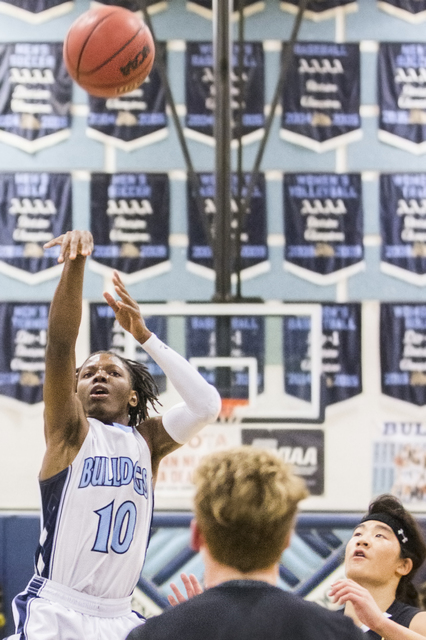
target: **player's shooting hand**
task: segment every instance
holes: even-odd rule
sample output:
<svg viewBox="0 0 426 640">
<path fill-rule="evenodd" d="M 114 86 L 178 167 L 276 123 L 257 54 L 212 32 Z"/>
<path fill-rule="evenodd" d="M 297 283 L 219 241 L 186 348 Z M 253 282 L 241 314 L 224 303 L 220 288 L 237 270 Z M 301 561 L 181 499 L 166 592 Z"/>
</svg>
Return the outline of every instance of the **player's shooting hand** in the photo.
<svg viewBox="0 0 426 640">
<path fill-rule="evenodd" d="M 70 260 L 75 260 L 78 255 L 86 257 L 92 254 L 93 248 L 93 239 L 92 234 L 88 231 L 72 230 L 74 231 L 69 231 L 47 242 L 43 247 L 45 249 L 58 245 L 60 246 L 60 253 L 58 259 L 58 263 L 64 262 L 66 255 L 69 255 Z"/>
<path fill-rule="evenodd" d="M 342 579 L 334 583 L 331 588 L 329 595 L 335 603 L 343 604 L 349 601 L 353 606 L 356 615 L 362 624 L 364 624 L 374 631 L 378 628 L 383 621 L 383 614 L 368 590 L 352 580 L 348 579 Z"/>
<path fill-rule="evenodd" d="M 103 296 L 108 304 L 113 310 L 117 320 L 122 327 L 124 329 L 133 335 L 136 340 L 142 344 L 150 337 L 151 333 L 146 326 L 137 303 L 130 295 L 127 291 L 117 272 L 114 270 L 113 278 L 113 282 L 116 293 L 121 299 L 116 300 L 110 293 L 104 292 Z"/>
<path fill-rule="evenodd" d="M 185 597 L 178 588 L 175 583 L 171 583 L 170 587 L 175 595 L 175 597 L 171 595 L 168 596 L 168 600 L 171 605 L 175 606 L 188 600 L 197 595 L 201 594 L 203 591 L 202 587 L 195 575 L 191 573 L 188 577 L 184 572 L 180 576 L 184 585 L 186 591 L 187 597 Z"/>
</svg>

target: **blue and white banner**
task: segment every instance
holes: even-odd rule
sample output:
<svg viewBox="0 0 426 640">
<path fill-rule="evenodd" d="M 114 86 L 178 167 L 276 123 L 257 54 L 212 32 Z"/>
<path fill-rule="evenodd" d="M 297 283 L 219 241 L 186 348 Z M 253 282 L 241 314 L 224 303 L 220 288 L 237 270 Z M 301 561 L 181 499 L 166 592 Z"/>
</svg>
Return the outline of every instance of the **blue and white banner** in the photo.
<svg viewBox="0 0 426 640">
<path fill-rule="evenodd" d="M 102 4 L 107 5 L 119 6 L 125 8 L 134 12 L 142 12 L 141 8 L 143 0 L 92 0 L 91 5 L 94 6 Z M 167 9 L 168 0 L 145 0 L 148 12 L 151 15 Z"/>
<path fill-rule="evenodd" d="M 127 94 L 107 99 L 96 97 L 89 95 L 89 112 L 86 132 L 89 137 L 103 143 L 107 143 L 126 151 L 131 151 L 140 147 L 151 144 L 163 139 L 168 136 L 165 93 L 158 70 L 154 64 L 152 71 L 140 87 Z M 166 60 L 166 49 L 164 43 L 157 43 L 156 57 L 162 56 Z"/>
<path fill-rule="evenodd" d="M 381 270 L 387 274 L 419 286 L 426 286 L 426 173 L 414 173 L 412 174 L 381 174 L 380 179 L 380 221 L 382 242 L 381 247 Z"/>
<path fill-rule="evenodd" d="M 360 113 L 360 56 L 359 45 L 354 43 L 343 44 L 319 42 L 299 42 L 294 45 L 292 57 L 282 95 L 282 118 L 280 135 L 285 140 L 311 149 L 320 153 L 357 140 L 362 137 Z M 287 46 L 284 42 L 283 56 Z"/>
<path fill-rule="evenodd" d="M 419 406 L 425 406 L 426 399 L 426 305 L 420 304 L 398 303 L 382 303 L 380 309 L 380 349 L 381 371 L 381 385 L 382 393 L 393 398 Z"/>
<path fill-rule="evenodd" d="M 231 316 L 229 320 L 229 333 L 230 349 L 229 356 L 237 358 L 248 357 L 256 358 L 258 363 L 257 384 L 257 392 L 262 393 L 264 385 L 265 320 L 262 316 Z M 213 365 L 199 367 L 199 371 L 207 381 L 217 387 L 222 399 L 232 399 L 249 400 L 249 372 L 247 366 L 237 365 L 230 367 L 218 367 Z M 186 356 L 188 360 L 195 357 L 212 358 L 217 357 L 216 335 L 217 327 L 217 318 L 208 316 L 187 316 L 186 321 Z M 218 369 L 225 371 L 223 376 L 219 374 Z"/>
<path fill-rule="evenodd" d="M 72 89 L 72 81 L 65 68 L 62 55 L 63 44 L 59 42 L 41 43 L 14 43 L 0 44 L 0 141 L 19 148 L 29 153 L 34 153 L 43 148 L 59 143 L 70 136 L 71 117 L 70 113 Z"/>
<path fill-rule="evenodd" d="M 49 307 L 49 303 L 24 303 L 2 302 L 0 306 L 0 333 L 2 341 L 2 346 L 0 350 L 0 395 L 33 405 L 42 401 L 45 370 L 45 354 Z"/>
<path fill-rule="evenodd" d="M 270 270 L 270 264 L 268 258 L 267 233 L 266 198 L 266 188 L 264 174 L 259 174 L 256 185 L 252 194 L 249 213 L 245 215 L 240 235 L 240 258 L 241 278 L 248 279 Z M 187 186 L 188 220 L 188 235 L 189 241 L 187 253 L 187 268 L 194 273 L 213 280 L 215 275 L 212 250 L 208 243 L 196 201 L 192 194 L 192 186 L 188 180 Z M 204 212 L 214 238 L 216 209 L 215 202 L 215 175 L 211 173 L 199 173 L 200 196 L 204 204 Z M 238 175 L 234 173 L 231 177 L 231 188 L 233 197 L 231 201 L 231 240 L 235 243 L 235 229 L 237 225 L 238 207 L 236 198 L 238 194 Z M 243 174 L 242 197 L 245 198 L 251 174 Z M 232 265 L 233 274 L 237 269 L 235 258 Z"/>
<path fill-rule="evenodd" d="M 74 8 L 74 0 L 0 0 L 0 13 L 34 24 L 38 24 L 62 15 L 70 11 Z"/>
<path fill-rule="evenodd" d="M 259 42 L 245 42 L 244 46 L 243 65 L 243 79 L 244 83 L 242 100 L 243 114 L 239 113 L 241 88 L 238 74 L 239 58 L 239 45 L 234 42 L 232 55 L 231 94 L 231 108 L 232 112 L 231 129 L 233 146 L 237 145 L 237 139 L 240 131 L 238 126 L 241 117 L 242 129 L 242 142 L 247 144 L 262 137 L 265 118 L 264 113 L 264 78 L 265 74 L 263 44 Z M 185 134 L 189 137 L 211 145 L 215 145 L 214 130 L 215 92 L 213 66 L 213 46 L 211 42 L 186 42 L 185 82 L 186 102 Z"/>
<path fill-rule="evenodd" d="M 58 265 L 59 247 L 43 250 L 43 245 L 52 239 L 72 229 L 72 182 L 70 174 L 54 173 L 0 173 L 0 272 L 29 284 L 37 284 L 57 276 L 62 269 L 62 265 Z"/>
<path fill-rule="evenodd" d="M 418 155 L 426 153 L 426 90 L 424 86 L 426 75 L 426 44 L 416 43 L 393 43 L 380 43 L 378 61 L 378 91 L 380 115 L 378 136 L 379 140 Z"/>
<path fill-rule="evenodd" d="M 90 303 L 90 352 L 105 351 L 111 351 L 122 357 L 144 364 L 153 377 L 161 394 L 166 390 L 166 377 L 163 371 L 129 333 L 124 330 L 115 318 L 114 312 L 107 304 L 97 303 Z M 161 340 L 167 343 L 167 318 L 163 316 L 143 316 L 149 330 L 156 334 Z"/>
<path fill-rule="evenodd" d="M 186 5 L 187 9 L 196 13 L 208 19 L 213 19 L 213 0 L 187 0 Z M 249 16 L 261 11 L 265 8 L 265 0 L 244 0 L 244 16 Z M 239 0 L 234 0 L 233 5 L 233 11 L 232 15 L 233 19 L 237 19 L 239 14 Z"/>
<path fill-rule="evenodd" d="M 284 268 L 301 277 L 317 284 L 328 285 L 353 275 L 364 269 L 362 184 L 360 174 L 284 174 L 284 227 L 285 233 Z"/>
<path fill-rule="evenodd" d="M 325 400 L 326 406 L 346 400 L 362 393 L 361 348 L 361 303 L 341 304 L 322 304 L 322 368 L 325 384 Z M 310 317 L 286 316 L 283 320 L 284 374 L 284 388 L 286 394 L 307 401 L 311 400 Z"/>
<path fill-rule="evenodd" d="M 285 463 L 291 465 L 293 472 L 303 478 L 311 495 L 322 495 L 324 491 L 324 431 L 311 429 L 242 429 L 242 444 L 274 450 Z"/>
<path fill-rule="evenodd" d="M 336 17 L 342 11 L 346 13 L 354 12 L 358 10 L 358 0 L 310 0 L 308 7 L 304 13 L 304 17 L 315 21 L 319 21 Z M 300 3 L 299 0 L 281 0 L 281 8 L 293 14 L 297 14 Z"/>
<path fill-rule="evenodd" d="M 426 20 L 426 0 L 378 0 L 378 7 L 389 14 L 413 24 L 418 24 Z"/>
<path fill-rule="evenodd" d="M 91 180 L 90 208 L 91 212 L 91 229 L 94 240 L 93 258 L 90 262 L 90 269 L 110 278 L 112 269 L 120 271 L 124 282 L 128 284 L 163 273 L 170 269 L 169 252 L 169 182 L 167 174 L 125 173 L 110 174 L 102 173 L 93 173 Z"/>
</svg>

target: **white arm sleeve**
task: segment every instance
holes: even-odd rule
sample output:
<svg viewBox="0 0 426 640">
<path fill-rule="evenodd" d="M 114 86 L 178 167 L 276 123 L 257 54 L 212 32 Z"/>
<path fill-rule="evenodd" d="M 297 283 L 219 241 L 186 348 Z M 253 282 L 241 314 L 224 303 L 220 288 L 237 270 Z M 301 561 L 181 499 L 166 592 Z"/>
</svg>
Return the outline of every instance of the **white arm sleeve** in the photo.
<svg viewBox="0 0 426 640">
<path fill-rule="evenodd" d="M 143 348 L 162 369 L 182 398 L 184 402 L 174 406 L 164 413 L 162 417 L 163 426 L 172 439 L 178 443 L 183 444 L 188 441 L 204 426 L 213 422 L 217 419 L 221 406 L 221 400 L 217 389 L 209 384 L 188 361 L 158 339 L 156 335 L 152 334 L 149 339 L 142 344 Z"/>
</svg>

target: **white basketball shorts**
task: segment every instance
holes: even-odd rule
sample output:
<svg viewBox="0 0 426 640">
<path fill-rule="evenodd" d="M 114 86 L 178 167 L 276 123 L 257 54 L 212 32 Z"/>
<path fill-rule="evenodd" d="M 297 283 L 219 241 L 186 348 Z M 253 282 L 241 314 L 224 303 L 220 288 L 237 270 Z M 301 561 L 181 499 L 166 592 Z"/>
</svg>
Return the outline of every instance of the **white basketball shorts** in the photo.
<svg viewBox="0 0 426 640">
<path fill-rule="evenodd" d="M 120 599 L 104 599 L 79 592 L 39 576 L 34 576 L 24 591 L 16 596 L 12 604 L 16 633 L 4 640 L 81 640 L 85 638 L 92 640 L 124 640 L 133 628 L 143 623 L 144 619 L 131 610 L 131 596 Z"/>
</svg>

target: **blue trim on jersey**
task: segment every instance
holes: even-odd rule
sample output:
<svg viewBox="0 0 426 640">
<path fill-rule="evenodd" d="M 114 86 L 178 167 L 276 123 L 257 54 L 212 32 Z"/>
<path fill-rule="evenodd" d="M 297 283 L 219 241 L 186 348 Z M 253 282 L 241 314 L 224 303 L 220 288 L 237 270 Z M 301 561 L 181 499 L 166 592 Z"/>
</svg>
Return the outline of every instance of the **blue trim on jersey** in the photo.
<svg viewBox="0 0 426 640">
<path fill-rule="evenodd" d="M 19 634 L 19 640 L 28 640 L 27 628 L 30 617 L 30 611 L 31 605 L 37 598 L 45 582 L 44 578 L 35 576 L 30 582 L 24 592 L 20 593 L 14 598 L 13 602 L 18 614 L 18 619 L 16 623 L 16 634 Z"/>
<path fill-rule="evenodd" d="M 133 431 L 133 427 L 123 425 L 119 423 L 114 422 L 111 426 L 119 428 L 121 430 L 126 433 L 132 433 Z"/>
<path fill-rule="evenodd" d="M 27 626 L 30 614 L 30 607 L 31 603 L 35 600 L 35 597 L 27 592 L 17 595 L 14 600 L 14 603 L 18 613 L 18 620 L 16 626 L 16 634 L 19 634 L 19 640 L 27 640 Z"/>
<path fill-rule="evenodd" d="M 40 541 L 35 554 L 35 573 L 45 578 L 50 578 L 54 554 L 56 538 L 56 534 L 59 524 L 63 501 L 71 474 L 71 465 L 65 469 L 49 479 L 40 481 L 40 487 L 42 502 L 42 534 L 44 537 L 43 543 Z M 40 572 L 38 565 L 41 557 L 44 565 Z"/>
</svg>

